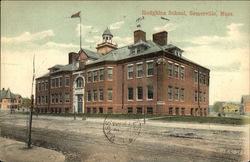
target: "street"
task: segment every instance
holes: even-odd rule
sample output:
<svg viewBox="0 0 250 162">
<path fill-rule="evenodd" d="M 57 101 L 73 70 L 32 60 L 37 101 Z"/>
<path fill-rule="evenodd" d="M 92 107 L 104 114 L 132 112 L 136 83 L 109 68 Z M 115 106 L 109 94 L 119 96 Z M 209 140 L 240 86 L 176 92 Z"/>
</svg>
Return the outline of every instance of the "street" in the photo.
<svg viewBox="0 0 250 162">
<path fill-rule="evenodd" d="M 104 118 L 88 118 L 85 120 L 78 118 L 75 120 L 71 117 L 41 116 L 33 116 L 32 141 L 33 145 L 55 150 L 63 153 L 66 157 L 66 161 L 86 161 L 90 162 L 97 161 L 105 161 L 109 162 L 116 161 L 146 161 L 150 162 L 155 161 L 237 161 L 243 161 L 243 157 L 248 153 L 242 149 L 245 148 L 244 142 L 247 142 L 245 133 L 247 126 L 219 125 L 209 124 L 184 123 L 155 121 L 147 120 L 145 125 L 141 120 L 141 128 L 136 130 L 137 132 L 131 132 L 134 136 L 134 140 L 130 143 L 119 144 L 115 140 L 112 144 L 103 131 Z M 26 141 L 27 130 L 27 115 L 9 114 L 0 114 L 0 131 L 2 137 L 7 137 L 21 141 Z M 128 122 L 134 119 L 121 120 L 117 119 L 110 119 L 113 123 L 118 122 Z M 127 138 L 123 130 L 121 138 Z"/>
</svg>

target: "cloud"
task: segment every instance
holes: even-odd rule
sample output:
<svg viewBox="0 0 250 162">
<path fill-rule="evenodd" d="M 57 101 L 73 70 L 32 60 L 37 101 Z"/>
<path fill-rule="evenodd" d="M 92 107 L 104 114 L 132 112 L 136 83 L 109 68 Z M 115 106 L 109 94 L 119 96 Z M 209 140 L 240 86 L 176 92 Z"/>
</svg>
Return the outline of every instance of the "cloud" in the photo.
<svg viewBox="0 0 250 162">
<path fill-rule="evenodd" d="M 95 27 L 91 25 L 85 25 L 81 24 L 82 37 L 83 36 L 87 36 L 85 35 L 99 32 L 99 30 Z M 77 24 L 77 25 L 75 29 L 77 33 L 77 36 L 81 35 L 80 34 L 80 24 Z"/>
<path fill-rule="evenodd" d="M 131 37 L 122 37 L 116 36 L 114 37 L 113 38 L 113 42 L 117 43 L 119 47 L 125 46 L 130 44 L 133 43 L 133 38 Z"/>
<path fill-rule="evenodd" d="M 35 33 L 25 32 L 20 35 L 16 37 L 1 37 L 1 41 L 5 43 L 23 42 L 29 42 L 31 41 L 45 39 L 43 38 L 54 36 L 54 34 L 53 30 L 46 30 L 44 31 L 43 31 Z"/>
<path fill-rule="evenodd" d="M 119 29 L 124 23 L 124 21 L 121 21 L 117 22 L 110 24 L 109 28 L 112 30 Z"/>
<path fill-rule="evenodd" d="M 246 34 L 240 31 L 243 24 L 237 24 L 233 23 L 225 27 L 227 30 L 226 35 L 222 36 L 215 35 L 209 36 L 200 36 L 182 40 L 188 44 L 183 48 L 185 51 L 184 56 L 189 59 L 202 65 L 210 69 L 210 104 L 213 104 L 214 101 L 240 101 L 241 95 L 249 93 L 249 72 L 250 68 L 249 55 L 250 50 L 249 47 L 249 39 L 245 36 Z M 189 42 L 193 42 L 191 44 L 187 43 Z M 230 93 L 227 92 L 230 91 Z"/>
<path fill-rule="evenodd" d="M 54 48 L 54 47 L 57 48 L 70 48 L 79 47 L 79 45 L 76 45 L 71 43 L 67 44 L 59 43 L 51 42 L 47 42 L 48 43 L 44 44 L 45 47 L 49 47 Z"/>
<path fill-rule="evenodd" d="M 153 28 L 153 30 L 158 32 L 161 31 L 169 31 L 167 32 L 175 30 L 177 27 L 178 26 L 172 23 L 168 23 L 163 26 L 157 26 Z"/>
<path fill-rule="evenodd" d="M 243 43 L 244 44 L 246 43 L 247 37 L 243 35 L 240 31 L 240 28 L 244 25 L 242 24 L 238 24 L 232 23 L 226 27 L 228 29 L 227 34 L 226 36 L 217 36 L 219 35 L 205 36 L 196 37 L 189 39 L 184 40 L 181 42 L 188 42 L 199 45 L 203 45 L 214 44 L 219 43 L 217 44 L 225 43 L 223 44 L 227 43 L 227 44 L 232 46 L 238 43 L 237 41 L 239 41 Z"/>
<path fill-rule="evenodd" d="M 68 50 L 66 49 L 62 50 L 62 49 L 43 48 L 39 50 L 31 49 L 26 49 L 24 52 L 12 50 L 2 50 L 1 48 L 1 55 L 2 53 L 1 60 L 6 63 L 1 65 L 1 71 L 1 86 L 4 87 L 8 88 L 8 87 L 13 91 L 20 94 L 24 97 L 30 97 L 32 78 L 32 63 L 34 53 L 35 55 L 36 78 L 37 77 L 41 76 L 48 72 L 48 68 L 54 65 L 55 64 L 67 64 L 68 60 Z"/>
</svg>

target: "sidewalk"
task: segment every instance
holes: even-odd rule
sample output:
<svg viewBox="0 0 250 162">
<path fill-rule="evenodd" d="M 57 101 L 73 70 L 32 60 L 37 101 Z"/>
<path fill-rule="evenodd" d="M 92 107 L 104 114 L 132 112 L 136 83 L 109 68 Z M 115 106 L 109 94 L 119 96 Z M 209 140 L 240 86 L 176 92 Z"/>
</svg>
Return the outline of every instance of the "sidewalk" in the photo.
<svg viewBox="0 0 250 162">
<path fill-rule="evenodd" d="M 65 157 L 63 154 L 56 151 L 43 148 L 34 146 L 30 149 L 27 149 L 27 147 L 25 143 L 6 138 L 4 138 L 0 137 L 0 161 L 7 162 L 63 162 L 65 161 Z"/>
</svg>

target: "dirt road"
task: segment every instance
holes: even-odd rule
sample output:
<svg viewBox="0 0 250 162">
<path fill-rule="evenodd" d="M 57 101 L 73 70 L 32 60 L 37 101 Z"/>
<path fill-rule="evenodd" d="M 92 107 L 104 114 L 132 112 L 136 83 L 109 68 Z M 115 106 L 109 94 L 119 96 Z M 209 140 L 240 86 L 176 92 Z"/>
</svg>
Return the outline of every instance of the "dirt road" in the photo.
<svg viewBox="0 0 250 162">
<path fill-rule="evenodd" d="M 129 144 L 121 145 L 115 143 L 111 143 L 104 134 L 103 129 L 103 123 L 104 119 L 93 119 L 82 120 L 78 117 L 76 121 L 71 118 L 61 117 L 50 117 L 40 116 L 34 117 L 32 137 L 34 146 L 35 145 L 60 151 L 66 155 L 67 161 L 108 161 L 106 162 L 119 161 L 123 162 L 128 161 L 146 161 L 150 162 L 157 161 L 210 161 L 241 161 L 244 153 L 243 149 L 245 140 L 245 126 L 230 126 L 203 124 L 192 124 L 168 122 L 165 123 L 157 121 L 147 121 L 145 126 L 142 121 L 140 132 L 136 135 L 136 139 Z M 10 137 L 22 141 L 26 140 L 27 117 L 23 115 L 2 115 L 0 118 L 0 130 L 1 136 Z M 114 123 L 126 121 L 124 120 L 112 120 Z M 128 119 L 126 122 L 132 121 Z"/>
</svg>

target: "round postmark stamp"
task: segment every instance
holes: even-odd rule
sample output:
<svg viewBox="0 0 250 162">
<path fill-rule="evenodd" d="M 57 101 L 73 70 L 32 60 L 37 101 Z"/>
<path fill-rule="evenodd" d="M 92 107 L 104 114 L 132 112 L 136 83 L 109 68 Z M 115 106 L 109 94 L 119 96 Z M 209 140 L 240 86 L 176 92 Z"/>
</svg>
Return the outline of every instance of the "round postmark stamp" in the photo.
<svg viewBox="0 0 250 162">
<path fill-rule="evenodd" d="M 116 119 L 109 118 L 109 114 L 105 119 L 103 125 L 103 130 L 104 134 L 108 140 L 112 143 L 118 144 L 121 145 L 126 145 L 130 144 L 136 140 L 141 131 L 141 124 L 139 119 L 128 119 L 124 120 Z"/>
</svg>

